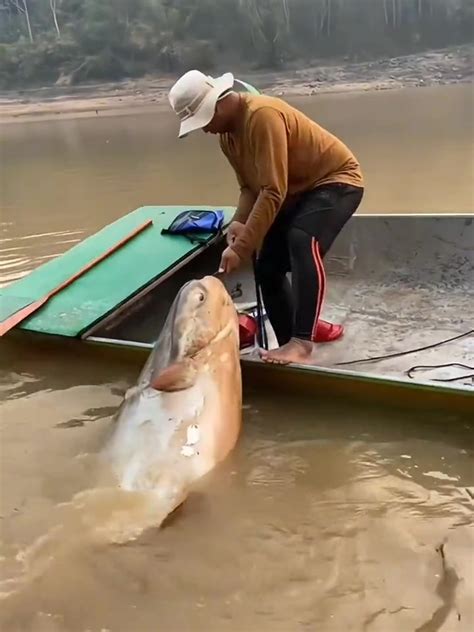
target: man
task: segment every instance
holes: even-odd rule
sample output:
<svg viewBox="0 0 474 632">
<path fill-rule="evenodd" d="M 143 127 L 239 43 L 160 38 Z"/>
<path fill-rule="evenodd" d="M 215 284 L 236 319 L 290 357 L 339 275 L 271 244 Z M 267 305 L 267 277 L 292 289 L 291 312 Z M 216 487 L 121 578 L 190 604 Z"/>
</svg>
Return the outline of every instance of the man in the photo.
<svg viewBox="0 0 474 632">
<path fill-rule="evenodd" d="M 216 79 L 195 70 L 191 70 L 181 77 L 170 90 L 169 101 L 180 120 L 180 138 L 195 130 L 220 135 L 220 146 L 235 172 L 240 188 L 240 195 L 235 215 L 227 233 L 228 246 L 222 254 L 221 269 L 226 273 L 235 270 L 255 252 L 259 252 L 256 271 L 267 313 L 280 345 L 276 350 L 260 350 L 262 360 L 279 363 L 313 363 L 315 343 L 333 340 L 342 335 L 343 327 L 320 321 L 320 315 L 326 284 L 323 259 L 342 228 L 359 206 L 364 192 L 362 173 L 358 162 L 352 153 L 340 140 L 296 109 L 279 99 L 266 96 L 233 92 L 234 78 L 230 72 Z M 292 275 L 291 288 L 287 279 L 289 270 Z"/>
</svg>

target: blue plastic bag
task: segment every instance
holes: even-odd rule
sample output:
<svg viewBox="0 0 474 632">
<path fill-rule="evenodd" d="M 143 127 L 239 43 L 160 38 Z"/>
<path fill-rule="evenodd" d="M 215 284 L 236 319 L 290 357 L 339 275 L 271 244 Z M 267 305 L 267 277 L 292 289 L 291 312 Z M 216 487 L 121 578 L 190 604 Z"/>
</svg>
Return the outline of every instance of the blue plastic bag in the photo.
<svg viewBox="0 0 474 632">
<path fill-rule="evenodd" d="M 197 235 L 208 233 L 217 235 L 222 232 L 224 220 L 224 213 L 221 209 L 217 211 L 211 210 L 192 209 L 179 213 L 171 223 L 168 228 L 162 229 L 161 233 L 179 235 L 185 236 L 193 242 L 204 243 L 208 240 L 206 237 L 202 238 Z"/>
</svg>

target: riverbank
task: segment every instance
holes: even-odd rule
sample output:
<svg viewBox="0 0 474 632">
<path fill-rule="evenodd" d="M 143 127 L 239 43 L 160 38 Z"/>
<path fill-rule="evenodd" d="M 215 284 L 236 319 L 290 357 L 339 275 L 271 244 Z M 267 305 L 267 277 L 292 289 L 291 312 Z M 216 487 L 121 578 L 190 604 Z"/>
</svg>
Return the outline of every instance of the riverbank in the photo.
<svg viewBox="0 0 474 632">
<path fill-rule="evenodd" d="M 473 46 L 465 45 L 413 55 L 409 55 L 360 63 L 338 63 L 319 65 L 315 64 L 301 69 L 295 66 L 279 72 L 235 73 L 238 77 L 251 83 L 268 94 L 285 97 L 292 97 L 331 93 L 396 89 L 473 82 Z M 0 122 L 4 123 L 37 119 L 86 117 L 152 110 L 167 103 L 167 93 L 175 77 L 145 77 L 140 79 L 120 82 L 82 85 L 69 88 L 52 87 L 0 93 Z"/>
</svg>

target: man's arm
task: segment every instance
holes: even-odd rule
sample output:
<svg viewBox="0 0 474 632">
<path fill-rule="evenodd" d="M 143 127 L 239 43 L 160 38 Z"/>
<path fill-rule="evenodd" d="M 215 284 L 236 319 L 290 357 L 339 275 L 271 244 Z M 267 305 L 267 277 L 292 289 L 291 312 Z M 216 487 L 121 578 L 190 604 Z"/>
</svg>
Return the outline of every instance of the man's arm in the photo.
<svg viewBox="0 0 474 632">
<path fill-rule="evenodd" d="M 252 193 L 249 188 L 244 185 L 240 187 L 240 194 L 236 210 L 232 219 L 232 221 L 236 221 L 245 224 L 254 205 L 256 201 L 257 196 Z"/>
<path fill-rule="evenodd" d="M 288 169 L 288 155 L 286 129 L 285 123 L 279 113 L 270 108 L 261 108 L 252 116 L 250 134 L 254 155 L 255 168 L 260 187 L 260 192 L 246 221 L 245 230 L 235 241 L 231 247 L 242 259 L 248 258 L 261 244 L 283 203 L 287 193 Z"/>
<path fill-rule="evenodd" d="M 226 140 L 221 135 L 220 140 L 220 147 L 234 171 L 240 188 L 240 193 L 236 210 L 232 219 L 232 221 L 236 221 L 241 223 L 245 223 L 255 203 L 257 196 L 249 189 L 236 168 L 228 148 Z"/>
</svg>

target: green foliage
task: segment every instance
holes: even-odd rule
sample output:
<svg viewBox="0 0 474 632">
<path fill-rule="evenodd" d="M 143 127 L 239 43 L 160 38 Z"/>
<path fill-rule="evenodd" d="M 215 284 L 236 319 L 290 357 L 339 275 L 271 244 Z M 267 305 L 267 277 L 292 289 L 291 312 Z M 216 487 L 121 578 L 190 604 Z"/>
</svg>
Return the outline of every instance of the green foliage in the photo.
<svg viewBox="0 0 474 632">
<path fill-rule="evenodd" d="M 328 57 L 345 57 L 361 59 L 471 41 L 474 24 L 474 0 L 0 0 L 0 88 L 58 83 L 66 84 L 89 80 L 110 80 L 150 73 L 179 72 L 194 67 L 210 72 L 216 66 L 245 65 L 255 68 L 278 68 L 293 59 L 305 60 Z"/>
</svg>

